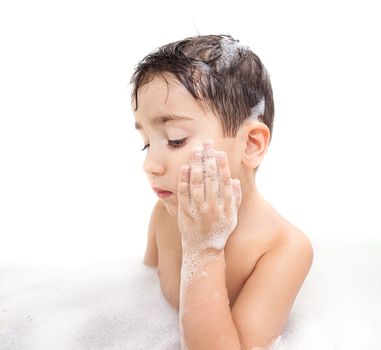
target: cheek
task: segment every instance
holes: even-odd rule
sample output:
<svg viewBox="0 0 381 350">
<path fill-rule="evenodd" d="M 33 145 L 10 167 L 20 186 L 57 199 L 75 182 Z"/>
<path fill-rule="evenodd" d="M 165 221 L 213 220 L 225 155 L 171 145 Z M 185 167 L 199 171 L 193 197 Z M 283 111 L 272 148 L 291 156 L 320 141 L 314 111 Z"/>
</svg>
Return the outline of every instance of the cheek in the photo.
<svg viewBox="0 0 381 350">
<path fill-rule="evenodd" d="M 173 159 L 173 168 L 175 172 L 176 176 L 176 179 L 178 179 L 180 172 L 181 167 L 184 165 L 189 165 L 191 161 L 191 157 L 193 146 L 189 145 L 185 150 L 185 146 L 183 152 L 178 151 L 178 154 Z"/>
<path fill-rule="evenodd" d="M 188 165 L 190 164 L 189 157 L 190 152 L 184 152 L 184 153 L 180 155 L 171 161 L 170 163 L 171 171 L 170 169 L 171 175 L 171 177 L 173 185 L 174 190 L 177 190 L 180 174 L 181 167 L 184 165 Z"/>
</svg>

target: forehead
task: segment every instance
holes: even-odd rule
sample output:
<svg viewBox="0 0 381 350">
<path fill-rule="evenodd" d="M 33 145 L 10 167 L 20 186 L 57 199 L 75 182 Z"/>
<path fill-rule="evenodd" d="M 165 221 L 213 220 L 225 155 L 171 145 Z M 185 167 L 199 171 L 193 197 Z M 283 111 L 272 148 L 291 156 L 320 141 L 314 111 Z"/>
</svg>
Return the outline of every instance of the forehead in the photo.
<svg viewBox="0 0 381 350">
<path fill-rule="evenodd" d="M 186 128 L 190 127 L 198 134 L 208 134 L 212 137 L 216 137 L 222 134 L 222 129 L 218 117 L 201 101 L 196 101 L 186 88 L 174 77 L 166 75 L 165 79 L 161 76 L 156 76 L 151 80 L 139 88 L 137 96 L 137 103 L 138 109 L 134 111 L 135 103 L 133 100 L 131 105 L 135 118 L 135 128 L 139 130 L 149 128 L 152 126 L 161 128 L 165 124 L 168 126 L 183 126 Z M 180 115 L 181 119 L 177 118 Z"/>
<path fill-rule="evenodd" d="M 137 101 L 131 100 L 131 106 L 136 117 L 137 121 L 146 117 L 151 118 L 156 116 L 169 115 L 202 116 L 206 114 L 206 110 L 200 102 L 196 101 L 186 88 L 183 86 L 174 78 L 166 76 L 165 79 L 161 76 L 154 76 L 150 81 L 139 88 L 137 95 Z M 134 111 L 135 102 L 137 102 L 138 109 Z"/>
</svg>

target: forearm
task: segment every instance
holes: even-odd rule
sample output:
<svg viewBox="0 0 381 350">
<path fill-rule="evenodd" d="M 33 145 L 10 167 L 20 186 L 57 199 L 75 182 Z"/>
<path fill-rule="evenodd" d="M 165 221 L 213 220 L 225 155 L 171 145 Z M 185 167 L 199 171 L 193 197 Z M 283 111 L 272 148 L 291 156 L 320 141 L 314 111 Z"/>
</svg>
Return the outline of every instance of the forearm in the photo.
<svg viewBox="0 0 381 350">
<path fill-rule="evenodd" d="M 237 330 L 234 324 L 229 305 L 229 300 L 226 285 L 226 268 L 224 251 L 217 252 L 211 252 L 195 255 L 189 252 L 183 252 L 183 260 L 181 270 L 180 299 L 180 323 L 182 348 L 188 350 L 214 349 L 225 350 L 241 350 L 240 342 Z"/>
</svg>

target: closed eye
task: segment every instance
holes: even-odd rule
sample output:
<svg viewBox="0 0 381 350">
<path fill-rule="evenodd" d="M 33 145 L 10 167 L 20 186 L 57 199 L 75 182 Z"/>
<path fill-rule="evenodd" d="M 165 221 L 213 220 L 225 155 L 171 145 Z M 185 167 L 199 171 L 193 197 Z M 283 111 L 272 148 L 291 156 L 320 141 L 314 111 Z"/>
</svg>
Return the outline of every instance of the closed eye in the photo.
<svg viewBox="0 0 381 350">
<path fill-rule="evenodd" d="M 178 148 L 184 146 L 186 142 L 186 138 L 182 138 L 184 139 L 174 140 L 168 140 L 168 144 L 173 147 Z"/>
<path fill-rule="evenodd" d="M 176 140 L 168 140 L 168 145 L 174 148 L 179 148 L 185 145 L 187 137 L 182 139 Z M 148 143 L 147 146 L 146 144 L 142 150 L 143 151 L 150 146 Z"/>
</svg>

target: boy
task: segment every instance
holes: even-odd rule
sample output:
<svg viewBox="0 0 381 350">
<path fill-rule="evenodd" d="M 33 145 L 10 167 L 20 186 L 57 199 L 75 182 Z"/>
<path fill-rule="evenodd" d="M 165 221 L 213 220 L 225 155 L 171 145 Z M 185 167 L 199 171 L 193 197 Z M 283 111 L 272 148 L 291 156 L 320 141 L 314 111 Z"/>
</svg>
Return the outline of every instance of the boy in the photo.
<svg viewBox="0 0 381 350">
<path fill-rule="evenodd" d="M 247 47 L 234 40 L 230 35 L 209 35 L 192 37 L 166 45 L 145 57 L 138 65 L 131 79 L 133 86 L 131 102 L 136 121 L 135 126 L 140 132 L 147 150 L 143 168 L 153 189 L 159 197 L 151 215 L 144 264 L 157 267 L 162 292 L 169 303 L 179 311 L 182 349 L 232 350 L 237 349 L 265 349 L 279 339 L 295 298 L 303 283 L 312 263 L 313 253 L 311 243 L 304 233 L 281 216 L 258 191 L 255 181 L 255 174 L 269 146 L 273 124 L 274 110 L 271 84 L 266 70 L 258 57 Z"/>
</svg>

